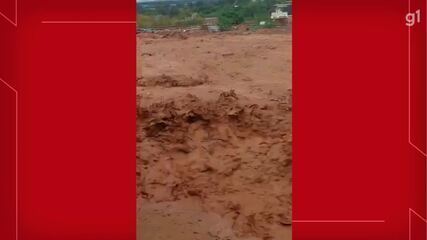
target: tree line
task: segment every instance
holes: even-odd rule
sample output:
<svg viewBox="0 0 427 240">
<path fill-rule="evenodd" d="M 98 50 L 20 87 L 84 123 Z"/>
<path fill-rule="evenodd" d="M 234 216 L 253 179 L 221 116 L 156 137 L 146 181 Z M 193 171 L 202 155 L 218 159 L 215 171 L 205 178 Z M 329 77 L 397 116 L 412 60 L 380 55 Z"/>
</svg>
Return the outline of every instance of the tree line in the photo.
<svg viewBox="0 0 427 240">
<path fill-rule="evenodd" d="M 251 23 L 256 25 L 263 20 L 265 27 L 270 27 L 274 25 L 270 18 L 271 11 L 274 9 L 274 5 L 280 3 L 286 3 L 290 1 L 286 0 L 237 0 L 187 1 L 165 1 L 142 3 L 138 3 L 138 22 L 139 26 L 144 28 L 157 27 L 164 27 L 171 26 L 182 27 L 199 25 L 203 24 L 204 17 L 217 17 L 219 20 L 219 27 L 223 30 L 229 30 L 232 26 L 244 23 Z"/>
</svg>

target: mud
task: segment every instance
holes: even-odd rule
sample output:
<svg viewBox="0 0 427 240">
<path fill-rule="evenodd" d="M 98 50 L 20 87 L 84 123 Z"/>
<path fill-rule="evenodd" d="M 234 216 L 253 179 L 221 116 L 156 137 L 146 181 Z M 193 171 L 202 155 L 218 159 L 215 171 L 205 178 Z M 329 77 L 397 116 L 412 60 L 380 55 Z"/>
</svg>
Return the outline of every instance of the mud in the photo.
<svg viewBox="0 0 427 240">
<path fill-rule="evenodd" d="M 152 56 L 140 56 L 139 66 L 137 114 L 137 184 L 138 206 L 138 239 L 159 240 L 163 239 L 236 240 L 276 240 L 291 239 L 292 193 L 292 100 L 290 76 L 290 53 L 276 52 L 275 49 L 290 50 L 289 34 L 261 35 L 225 35 L 215 39 L 211 35 L 191 37 L 184 39 L 142 39 L 138 41 L 141 52 L 152 52 Z M 186 42 L 180 49 L 175 45 L 165 45 L 164 41 Z M 205 58 L 206 53 L 217 56 L 217 60 Z M 251 65 L 256 60 L 260 62 L 258 66 Z M 265 59 L 257 54 L 261 50 Z M 162 55 L 162 62 L 155 58 Z M 281 59 L 282 63 L 270 62 Z M 198 50 L 190 53 L 189 48 Z"/>
<path fill-rule="evenodd" d="M 153 87 L 157 86 L 170 87 L 187 87 L 201 85 L 205 84 L 209 82 L 209 78 L 208 75 L 202 74 L 196 77 L 194 77 L 183 75 L 171 75 L 161 74 L 163 75 L 156 76 L 146 77 L 148 78 L 143 77 L 143 76 L 138 79 L 138 85 L 142 87 Z"/>
</svg>

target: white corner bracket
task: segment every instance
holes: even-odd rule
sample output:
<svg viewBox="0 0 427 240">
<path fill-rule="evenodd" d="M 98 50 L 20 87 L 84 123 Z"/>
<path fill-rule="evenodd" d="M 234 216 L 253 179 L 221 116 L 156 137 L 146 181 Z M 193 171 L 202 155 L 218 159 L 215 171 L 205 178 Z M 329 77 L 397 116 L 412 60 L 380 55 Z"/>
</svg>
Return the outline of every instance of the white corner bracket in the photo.
<svg viewBox="0 0 427 240">
<path fill-rule="evenodd" d="M 427 157 L 426 151 L 421 149 L 419 146 L 412 141 L 412 136 L 411 132 L 412 128 L 411 123 L 411 116 L 412 112 L 411 105 L 411 83 L 412 79 L 411 66 L 412 61 L 411 56 L 411 52 L 412 48 L 411 43 L 411 26 L 408 26 L 408 143 L 416 150 L 425 157 Z M 411 12 L 411 0 L 408 0 L 408 11 Z"/>
<path fill-rule="evenodd" d="M 16 219 L 15 226 L 15 230 L 16 234 L 15 236 L 15 240 L 18 240 L 18 91 L 8 83 L 2 79 L 0 77 L 0 84 L 4 85 L 12 91 L 15 95 L 15 118 L 16 122 L 15 129 L 15 221 Z"/>
<path fill-rule="evenodd" d="M 414 216 L 421 220 L 422 221 L 426 223 L 427 223 L 427 220 L 419 214 L 414 210 L 410 208 L 409 209 L 409 232 L 408 232 L 409 234 L 408 239 L 411 240 L 412 240 L 412 234 L 413 236 L 412 229 L 412 216 Z"/>
<path fill-rule="evenodd" d="M 15 11 L 14 9 L 15 15 L 13 19 L 9 17 L 4 13 L 0 10 L 0 16 L 4 18 L 7 22 L 11 23 L 14 27 L 17 27 L 18 23 L 18 0 L 14 0 L 14 5 Z"/>
</svg>

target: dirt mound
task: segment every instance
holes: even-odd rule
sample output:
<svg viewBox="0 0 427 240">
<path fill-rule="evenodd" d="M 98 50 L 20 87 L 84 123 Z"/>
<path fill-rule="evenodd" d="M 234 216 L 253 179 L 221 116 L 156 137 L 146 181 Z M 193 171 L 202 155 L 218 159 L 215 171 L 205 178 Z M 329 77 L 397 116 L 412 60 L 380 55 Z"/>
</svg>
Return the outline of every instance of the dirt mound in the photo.
<svg viewBox="0 0 427 240">
<path fill-rule="evenodd" d="M 280 27 L 282 28 L 265 28 L 257 29 L 256 32 L 258 34 L 282 34 L 290 31 L 288 30 L 290 29 L 286 28 Z"/>
<path fill-rule="evenodd" d="M 173 87 L 188 87 L 201 85 L 205 84 L 209 82 L 209 77 L 205 74 L 201 74 L 197 77 L 195 78 L 190 76 L 182 75 L 169 75 L 163 74 L 159 76 L 145 77 L 140 77 L 138 80 L 138 86 L 145 87 L 153 87 L 157 86 L 168 87 L 168 88 Z"/>
<path fill-rule="evenodd" d="M 173 38 L 177 39 L 184 40 L 188 38 L 188 36 L 182 32 L 178 31 L 172 31 L 168 32 L 160 32 L 160 33 L 162 36 L 162 38 Z"/>
<path fill-rule="evenodd" d="M 280 239 L 290 229 L 286 228 L 291 222 L 292 177 L 291 173 L 292 163 L 291 151 L 292 147 L 291 124 L 291 108 L 288 102 L 280 100 L 269 105 L 243 104 L 236 92 L 232 90 L 220 94 L 215 101 L 206 101 L 190 94 L 180 98 L 156 103 L 148 106 L 140 105 L 138 109 L 138 148 L 137 157 L 138 195 L 146 204 L 183 201 L 187 199 L 198 199 L 205 211 L 217 214 L 226 220 L 232 222 L 233 234 L 213 229 L 209 231 L 217 239 L 236 239 L 244 237 L 254 237 L 264 239 Z"/>
<path fill-rule="evenodd" d="M 234 29 L 234 30 L 243 32 L 248 31 L 250 31 L 250 27 L 246 24 L 242 24 L 238 25 L 232 28 Z"/>
</svg>

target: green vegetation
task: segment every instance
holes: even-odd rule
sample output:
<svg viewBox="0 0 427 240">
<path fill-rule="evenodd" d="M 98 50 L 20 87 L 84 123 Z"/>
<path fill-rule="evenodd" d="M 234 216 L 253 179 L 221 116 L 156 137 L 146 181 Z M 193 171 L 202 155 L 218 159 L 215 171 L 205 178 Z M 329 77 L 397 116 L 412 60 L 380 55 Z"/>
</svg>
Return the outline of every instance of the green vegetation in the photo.
<svg viewBox="0 0 427 240">
<path fill-rule="evenodd" d="M 244 22 L 244 18 L 237 12 L 239 11 L 235 11 L 232 9 L 227 9 L 225 10 L 219 14 L 219 25 L 220 29 L 225 30 L 226 30 L 230 29 L 233 25 L 237 25 L 242 23 Z"/>
<path fill-rule="evenodd" d="M 164 15 L 145 15 L 139 14 L 137 19 L 138 25 L 139 27 L 144 28 L 167 27 L 173 26 L 176 27 L 185 27 L 201 25 L 203 22 L 203 17 L 199 16 L 195 16 L 194 18 L 180 17 L 174 16 L 176 17 L 172 17 Z"/>
<path fill-rule="evenodd" d="M 142 28 L 165 27 L 178 27 L 199 26 L 202 24 L 205 17 L 217 17 L 219 21 L 219 27 L 223 30 L 229 30 L 232 26 L 244 23 L 257 26 L 257 28 L 264 27 L 274 27 L 274 23 L 270 19 L 270 13 L 274 8 L 274 4 L 288 2 L 288 0 L 210 0 L 198 0 L 198 2 L 182 0 L 180 1 L 167 1 L 140 3 L 138 7 L 138 26 Z M 261 21 L 266 23 L 262 26 L 258 26 Z"/>
</svg>

